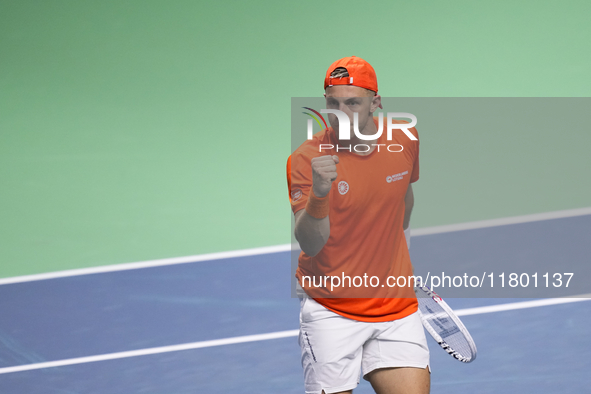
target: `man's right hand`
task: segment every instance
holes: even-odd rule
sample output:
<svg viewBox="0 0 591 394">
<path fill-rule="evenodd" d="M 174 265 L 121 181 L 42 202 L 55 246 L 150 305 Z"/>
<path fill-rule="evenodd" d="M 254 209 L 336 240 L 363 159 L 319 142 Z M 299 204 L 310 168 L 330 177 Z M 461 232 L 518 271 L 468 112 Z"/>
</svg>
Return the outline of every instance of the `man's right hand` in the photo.
<svg viewBox="0 0 591 394">
<path fill-rule="evenodd" d="M 311 160 L 311 164 L 313 176 L 313 183 L 312 187 L 314 195 L 319 198 L 325 197 L 329 192 L 333 182 L 337 177 L 337 170 L 336 166 L 339 162 L 338 156 L 334 155 L 333 156 L 327 155 L 325 156 L 316 157 Z"/>
</svg>

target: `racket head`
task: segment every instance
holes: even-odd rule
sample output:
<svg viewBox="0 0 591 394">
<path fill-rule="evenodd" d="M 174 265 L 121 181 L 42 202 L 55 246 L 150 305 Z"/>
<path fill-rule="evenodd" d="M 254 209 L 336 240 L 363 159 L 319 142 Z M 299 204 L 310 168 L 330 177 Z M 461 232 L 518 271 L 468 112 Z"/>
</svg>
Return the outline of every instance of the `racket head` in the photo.
<svg viewBox="0 0 591 394">
<path fill-rule="evenodd" d="M 440 296 L 424 284 L 419 282 L 415 284 L 415 292 L 419 305 L 419 312 L 424 327 L 438 344 L 449 354 L 456 359 L 465 363 L 470 363 L 476 359 L 477 349 L 475 344 L 471 336 L 466 328 L 459 318 Z"/>
</svg>

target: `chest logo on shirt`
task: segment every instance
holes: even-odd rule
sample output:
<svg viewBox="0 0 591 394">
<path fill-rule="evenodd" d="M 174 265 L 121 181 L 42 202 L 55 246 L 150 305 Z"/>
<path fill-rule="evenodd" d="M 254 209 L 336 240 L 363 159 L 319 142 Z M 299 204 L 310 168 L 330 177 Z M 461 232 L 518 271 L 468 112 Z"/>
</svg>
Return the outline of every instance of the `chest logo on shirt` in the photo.
<svg viewBox="0 0 591 394">
<path fill-rule="evenodd" d="M 399 173 L 389 176 L 386 177 L 386 182 L 389 183 L 397 181 L 403 179 L 404 175 L 408 175 L 408 171 L 404 171 L 404 172 Z"/>
<path fill-rule="evenodd" d="M 349 186 L 347 182 L 345 181 L 340 181 L 338 184 L 338 190 L 341 195 L 342 195 L 346 194 L 349 190 Z"/>
</svg>

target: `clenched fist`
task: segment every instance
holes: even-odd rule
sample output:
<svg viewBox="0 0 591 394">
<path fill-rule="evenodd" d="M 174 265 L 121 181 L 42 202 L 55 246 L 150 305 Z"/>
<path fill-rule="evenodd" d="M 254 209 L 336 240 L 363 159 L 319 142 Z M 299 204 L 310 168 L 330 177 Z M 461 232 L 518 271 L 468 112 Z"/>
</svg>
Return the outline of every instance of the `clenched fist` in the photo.
<svg viewBox="0 0 591 394">
<path fill-rule="evenodd" d="M 325 197 L 330 191 L 332 183 L 337 177 L 337 170 L 336 166 L 339 162 L 338 156 L 334 155 L 333 156 L 327 155 L 325 156 L 316 157 L 311 160 L 311 164 L 313 177 L 313 184 L 312 186 L 314 195 L 320 198 Z"/>
</svg>

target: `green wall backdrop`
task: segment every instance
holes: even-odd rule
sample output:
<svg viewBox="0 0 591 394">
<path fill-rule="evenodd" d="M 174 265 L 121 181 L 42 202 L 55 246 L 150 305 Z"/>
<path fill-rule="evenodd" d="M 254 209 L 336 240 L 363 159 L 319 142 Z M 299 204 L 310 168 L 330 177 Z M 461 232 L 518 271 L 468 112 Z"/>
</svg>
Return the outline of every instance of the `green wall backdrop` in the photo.
<svg viewBox="0 0 591 394">
<path fill-rule="evenodd" d="M 285 160 L 290 151 L 290 97 L 321 96 L 324 71 L 333 60 L 352 55 L 363 57 L 377 69 L 381 95 L 400 97 L 589 97 L 591 92 L 590 1 L 296 1 L 123 1 L 0 0 L 0 277 L 289 243 L 290 215 L 285 179 Z M 566 160 L 573 172 L 553 174 L 553 187 L 540 194 L 540 185 L 548 183 L 543 171 L 522 172 L 510 182 L 477 157 L 487 137 L 440 149 L 441 136 L 421 135 L 421 181 L 417 184 L 413 228 L 591 206 L 591 185 L 587 178 L 591 162 L 586 151 L 591 145 L 588 129 L 565 135 L 573 146 L 540 163 L 528 163 L 528 155 L 513 147 L 502 157 L 507 166 L 549 168 Z M 469 167 L 469 174 L 442 183 L 440 176 L 461 163 Z M 537 146 L 540 137 L 532 133 L 520 136 L 520 144 Z M 549 114 L 549 122 L 560 116 Z"/>
</svg>

